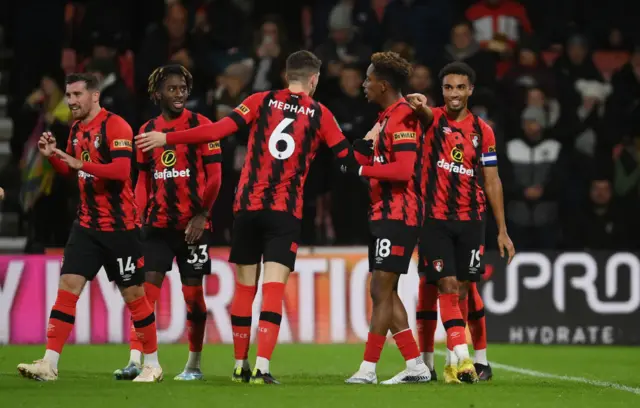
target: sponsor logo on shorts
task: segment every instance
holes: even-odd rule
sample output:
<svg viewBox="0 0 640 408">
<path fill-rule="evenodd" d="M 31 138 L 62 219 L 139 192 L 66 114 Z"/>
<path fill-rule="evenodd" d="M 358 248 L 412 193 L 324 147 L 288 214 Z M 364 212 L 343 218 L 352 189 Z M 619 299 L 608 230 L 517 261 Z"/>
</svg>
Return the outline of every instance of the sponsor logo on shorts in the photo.
<svg viewBox="0 0 640 408">
<path fill-rule="evenodd" d="M 436 271 L 440 273 L 441 271 L 442 273 L 443 267 L 444 265 L 443 260 L 439 259 L 433 261 L 433 266 Z"/>
</svg>

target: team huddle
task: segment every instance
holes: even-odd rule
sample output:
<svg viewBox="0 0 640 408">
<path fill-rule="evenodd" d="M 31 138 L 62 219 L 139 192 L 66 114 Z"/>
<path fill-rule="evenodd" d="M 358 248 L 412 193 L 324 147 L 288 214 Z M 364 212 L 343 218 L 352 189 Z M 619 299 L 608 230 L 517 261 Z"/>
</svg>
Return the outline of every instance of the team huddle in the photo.
<svg viewBox="0 0 640 408">
<path fill-rule="evenodd" d="M 155 307 L 164 278 L 176 258 L 187 308 L 189 355 L 184 370 L 174 379 L 186 381 L 203 379 L 200 363 L 207 315 L 202 284 L 204 275 L 209 273 L 210 212 L 221 187 L 221 139 L 246 128 L 250 132 L 247 153 L 236 192 L 230 260 L 236 267 L 235 291 L 230 310 L 235 361 L 231 380 L 256 384 L 279 384 L 269 366 L 278 337 L 286 282 L 295 265 L 301 230 L 303 190 L 309 167 L 322 143 L 330 147 L 342 172 L 357 174 L 369 182 L 371 203 L 369 211 L 372 318 L 363 360 L 357 372 L 345 381 L 351 384 L 377 383 L 376 366 L 390 330 L 407 367 L 382 385 L 435 381 L 434 348 L 438 300 L 447 338 L 447 356 L 443 375 L 446 383 L 472 383 L 493 377 L 486 356 L 486 331 L 482 302 L 476 286 L 482 272 L 487 202 L 491 205 L 498 227 L 498 244 L 501 255 L 512 258 L 515 251 L 506 231 L 501 183 L 498 175 L 494 133 L 488 125 L 466 109 L 476 75 L 466 64 L 452 63 L 440 72 L 445 100 L 443 108 L 428 108 L 425 96 L 414 94 L 403 97 L 401 91 L 410 74 L 410 64 L 393 52 L 373 54 L 364 85 L 366 98 L 383 109 L 370 132 L 352 145 L 346 140 L 332 112 L 312 98 L 318 83 L 321 61 L 309 51 L 291 53 L 286 62 L 287 89 L 252 94 L 223 119 L 215 123 L 184 108 L 194 82 L 189 72 L 178 64 L 158 68 L 149 76 L 149 94 L 162 113 L 142 126 L 137 137 L 124 119 L 99 107 L 98 81 L 89 74 L 72 74 L 66 78 L 66 95 L 74 120 L 64 152 L 51 133 L 43 133 L 38 147 L 60 174 L 77 177 L 80 193 L 78 213 L 64 251 L 57 297 L 50 314 L 44 358 L 17 366 L 21 376 L 47 382 L 58 378 L 58 361 L 75 321 L 76 304 L 86 284 L 104 267 L 109 279 L 117 284 L 131 314 L 130 355 L 126 366 L 114 372 L 115 379 L 157 383 L 164 378 L 158 355 Z M 407 272 L 417 246 L 421 278 L 417 314 L 419 343 L 415 339 L 398 292 L 399 277 Z M 261 276 L 263 296 L 257 332 L 257 357 L 252 369 L 247 357 L 251 340 L 252 306 Z M 473 339 L 475 361 L 470 358 L 465 331 L 467 322 Z M 133 156 L 139 173 L 134 187 L 131 175 Z"/>
</svg>

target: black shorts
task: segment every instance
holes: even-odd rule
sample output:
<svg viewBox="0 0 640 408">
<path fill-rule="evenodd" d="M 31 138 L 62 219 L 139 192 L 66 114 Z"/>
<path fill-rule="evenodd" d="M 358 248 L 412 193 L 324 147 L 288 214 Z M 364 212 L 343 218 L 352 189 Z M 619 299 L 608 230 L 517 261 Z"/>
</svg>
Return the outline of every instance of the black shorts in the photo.
<svg viewBox="0 0 640 408">
<path fill-rule="evenodd" d="M 477 220 L 467 221 L 460 221 L 440 220 L 428 218 L 421 229 L 419 247 L 419 272 L 425 275 L 428 283 L 433 283 L 444 277 L 455 276 L 460 281 L 478 282 L 482 274 L 481 264 L 484 252 L 485 232 L 486 222 Z"/>
<path fill-rule="evenodd" d="M 83 227 L 76 222 L 72 226 L 69 238 L 65 247 L 61 270 L 61 274 L 73 274 L 80 275 L 91 281 L 98 273 L 101 267 L 105 268 L 109 281 L 114 281 L 119 287 L 126 287 L 138 285 L 144 282 L 144 274 L 142 269 L 144 262 L 140 246 L 138 229 L 126 231 L 115 231 L 111 232 L 99 231 Z"/>
<path fill-rule="evenodd" d="M 252 265 L 262 262 L 277 262 L 294 271 L 298 245 L 301 232 L 301 221 L 291 214 L 281 211 L 262 210 L 258 211 L 241 211 L 236 213 L 232 231 L 232 240 L 229 261 L 241 265 Z"/>
<path fill-rule="evenodd" d="M 209 249 L 211 238 L 211 232 L 206 229 L 196 244 L 188 244 L 185 240 L 185 231 L 172 229 L 148 227 L 146 225 L 142 230 L 142 250 L 145 261 L 145 265 L 144 270 L 154 272 L 166 272 L 172 269 L 173 260 L 175 256 L 179 271 L 181 276 L 197 278 L 211 273 L 211 261 L 209 255 Z"/>
<path fill-rule="evenodd" d="M 370 231 L 372 235 L 368 249 L 369 271 L 377 270 L 400 274 L 407 274 L 412 255 L 418 241 L 419 229 L 418 227 L 407 226 L 404 222 L 395 220 L 369 221 Z"/>
</svg>

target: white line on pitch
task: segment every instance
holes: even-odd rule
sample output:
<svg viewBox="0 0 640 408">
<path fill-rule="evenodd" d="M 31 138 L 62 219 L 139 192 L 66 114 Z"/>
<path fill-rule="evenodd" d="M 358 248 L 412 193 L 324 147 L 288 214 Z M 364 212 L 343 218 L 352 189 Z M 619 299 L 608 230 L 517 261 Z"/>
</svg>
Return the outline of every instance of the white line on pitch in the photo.
<svg viewBox="0 0 640 408">
<path fill-rule="evenodd" d="M 624 391 L 640 395 L 640 388 L 632 387 L 620 384 L 596 380 L 592 380 L 581 377 L 567 376 L 548 373 L 498 363 L 494 362 L 490 362 L 490 365 L 494 368 L 539 378 L 545 378 L 557 380 L 574 382 L 586 384 L 593 386 L 605 388 L 610 388 L 622 391 Z M 444 356 L 445 352 L 436 349 L 435 354 Z"/>
</svg>

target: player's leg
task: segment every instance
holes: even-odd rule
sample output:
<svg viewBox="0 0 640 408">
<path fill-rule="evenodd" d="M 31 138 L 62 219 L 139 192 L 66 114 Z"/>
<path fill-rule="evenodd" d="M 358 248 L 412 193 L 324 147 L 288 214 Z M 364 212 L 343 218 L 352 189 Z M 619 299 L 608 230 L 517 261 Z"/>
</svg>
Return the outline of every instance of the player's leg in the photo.
<svg viewBox="0 0 640 408">
<path fill-rule="evenodd" d="M 263 249 L 262 232 L 257 223 L 257 212 L 241 212 L 236 214 L 233 226 L 231 248 L 229 261 L 236 264 L 236 277 L 234 294 L 231 305 L 231 319 L 233 338 L 235 363 L 232 378 L 233 382 L 249 382 L 251 375 L 251 370 L 248 358 L 252 320 L 252 309 L 257 290 L 257 285 L 260 274 L 260 266 Z"/>
<path fill-rule="evenodd" d="M 458 292 L 460 305 L 468 306 L 468 295 L 470 283 L 479 281 L 481 274 L 481 263 L 483 252 L 484 236 L 485 230 L 483 221 L 467 221 L 452 224 L 452 228 L 456 236 L 456 244 L 455 253 L 457 270 L 456 274 L 459 285 Z M 476 369 L 471 358 L 463 358 L 458 354 L 460 361 L 458 367 L 458 377 L 461 381 L 469 383 L 477 382 L 478 380 Z M 466 324 L 468 309 L 465 307 L 461 309 Z"/>
<path fill-rule="evenodd" d="M 432 381 L 437 381 L 437 375 L 435 370 L 434 353 L 435 334 L 437 329 L 438 313 L 437 307 L 438 303 L 438 292 L 437 281 L 428 281 L 427 270 L 430 266 L 429 259 L 426 252 L 428 247 L 429 241 L 434 239 L 428 235 L 432 233 L 423 226 L 420 231 L 419 246 L 419 273 L 420 277 L 417 309 L 416 312 L 416 321 L 420 348 L 423 360 L 429 368 L 431 372 Z"/>
<path fill-rule="evenodd" d="M 163 230 L 145 227 L 141 231 L 141 246 L 145 264 L 143 268 L 145 278 L 144 287 L 145 295 L 154 312 L 156 303 L 159 298 L 166 271 L 171 270 L 174 255 L 174 251 L 171 248 L 167 240 L 166 234 Z M 130 356 L 127 365 L 123 368 L 115 370 L 113 374 L 116 380 L 132 380 L 138 376 L 142 370 L 142 362 L 143 346 L 138 336 L 132 319 L 130 327 Z"/>
<path fill-rule="evenodd" d="M 274 211 L 262 211 L 260 215 L 264 233 L 264 274 L 262 286 L 262 305 L 259 319 L 257 345 L 257 358 L 250 382 L 258 384 L 278 384 L 271 374 L 270 365 L 272 354 L 277 342 L 282 316 L 282 309 L 286 283 L 290 273 L 294 269 L 301 229 L 300 220 L 287 213 Z"/>
<path fill-rule="evenodd" d="M 418 301 L 416 313 L 416 320 L 420 351 L 424 362 L 430 370 L 431 374 L 431 381 L 437 381 L 437 376 L 434 364 L 434 352 L 435 334 L 437 327 L 437 307 L 438 291 L 437 286 L 433 283 L 428 283 L 426 276 L 420 276 Z"/>
<path fill-rule="evenodd" d="M 458 361 L 469 357 L 468 349 L 466 345 L 464 324 L 459 306 L 458 283 L 456 276 L 456 263 L 454 247 L 454 235 L 449 226 L 450 221 L 427 219 L 424 224 L 421 236 L 422 258 L 425 264 L 424 269 L 427 282 L 435 282 L 438 288 L 438 297 L 442 322 L 447 333 L 447 350 L 445 362 L 444 379 L 446 383 L 459 383 L 457 376 Z"/>
<path fill-rule="evenodd" d="M 101 234 L 105 270 L 110 281 L 114 281 L 119 288 L 129 312 L 130 311 L 137 337 L 142 343 L 144 363 L 141 373 L 132 381 L 137 382 L 160 382 L 163 378 L 163 372 L 158 359 L 157 329 L 154 309 L 146 297 L 144 287 L 144 259 L 141 248 L 138 229 L 128 231 L 120 231 Z"/>
<path fill-rule="evenodd" d="M 468 298 L 469 308 L 469 313 L 468 322 L 474 349 L 474 365 L 480 381 L 490 380 L 493 376 L 491 367 L 488 362 L 487 357 L 487 341 L 486 322 L 483 302 L 477 287 L 477 283 L 471 282 Z"/>
<path fill-rule="evenodd" d="M 407 312 L 400 298 L 396 287 L 393 293 L 393 315 L 390 329 L 396 344 L 407 365 L 406 369 L 390 379 L 380 383 L 387 385 L 410 383 L 426 382 L 431 381 L 431 376 L 430 371 L 422 359 L 418 345 L 415 340 L 413 333 L 409 326 Z"/>
<path fill-rule="evenodd" d="M 31 364 L 18 364 L 18 370 L 22 376 L 40 381 L 47 381 L 56 380 L 58 376 L 58 360 L 65 344 L 74 326 L 77 302 L 87 281 L 93 279 L 101 268 L 100 253 L 99 247 L 88 230 L 74 223 L 64 252 L 58 291 L 56 299 L 51 311 L 47 329 L 47 343 L 44 358 L 35 361 Z"/>
<path fill-rule="evenodd" d="M 176 235 L 174 244 L 176 248 L 178 266 L 180 271 L 183 295 L 187 309 L 187 322 L 189 349 L 189 356 L 183 372 L 177 375 L 174 379 L 183 381 L 200 380 L 204 378 L 200 368 L 201 356 L 204 340 L 207 316 L 207 310 L 204 297 L 203 276 L 211 274 L 211 261 L 209 257 L 209 246 L 210 238 L 209 231 L 204 231 L 202 236 L 194 245 L 188 245 L 185 241 L 184 233 L 181 231 Z"/>
</svg>

